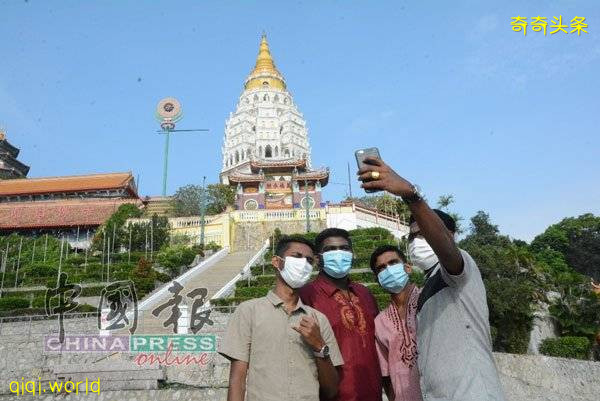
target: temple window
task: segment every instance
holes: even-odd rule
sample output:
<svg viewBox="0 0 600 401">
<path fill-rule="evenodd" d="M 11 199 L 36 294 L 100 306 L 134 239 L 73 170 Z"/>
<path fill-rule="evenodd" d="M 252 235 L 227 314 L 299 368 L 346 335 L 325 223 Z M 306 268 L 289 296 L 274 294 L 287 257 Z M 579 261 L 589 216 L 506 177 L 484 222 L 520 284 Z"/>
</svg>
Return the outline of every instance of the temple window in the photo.
<svg viewBox="0 0 600 401">
<path fill-rule="evenodd" d="M 235 153 L 235 162 L 238 163 L 239 161 L 239 153 L 237 150 Z"/>
<path fill-rule="evenodd" d="M 274 156 L 277 157 L 279 156 L 279 151 L 277 146 L 276 145 L 274 152 Z"/>
<path fill-rule="evenodd" d="M 272 149 L 270 145 L 267 145 L 265 148 L 265 158 L 269 158 L 273 157 L 272 152 L 273 154 Z"/>
<path fill-rule="evenodd" d="M 259 146 L 259 156 L 262 157 L 263 155 L 263 150 L 262 146 Z"/>
</svg>

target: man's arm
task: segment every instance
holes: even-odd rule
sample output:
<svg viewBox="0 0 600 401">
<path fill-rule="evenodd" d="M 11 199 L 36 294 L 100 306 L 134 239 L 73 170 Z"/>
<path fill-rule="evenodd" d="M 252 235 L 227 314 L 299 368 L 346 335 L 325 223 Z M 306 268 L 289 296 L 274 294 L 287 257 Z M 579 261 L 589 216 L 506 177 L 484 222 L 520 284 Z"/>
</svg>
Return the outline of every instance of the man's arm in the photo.
<svg viewBox="0 0 600 401">
<path fill-rule="evenodd" d="M 390 377 L 389 376 L 385 376 L 381 379 L 383 379 L 383 387 L 387 397 L 389 401 L 395 401 L 395 393 L 394 393 Z"/>
<path fill-rule="evenodd" d="M 330 357 L 321 358 L 316 356 L 316 363 L 318 371 L 318 378 L 321 389 L 324 395 L 328 398 L 332 398 L 336 396 L 338 392 L 339 377 L 337 371 L 330 358 Z"/>
<path fill-rule="evenodd" d="M 321 358 L 315 356 L 318 373 L 318 378 L 321 390 L 327 398 L 334 398 L 338 391 L 339 378 L 337 371 L 330 358 L 330 357 Z M 320 328 L 318 323 L 316 317 L 305 317 L 301 319 L 299 326 L 293 328 L 301 334 L 305 342 L 316 352 L 320 351 L 326 343 L 322 338 Z"/>
<path fill-rule="evenodd" d="M 462 273 L 464 266 L 462 256 L 452 236 L 436 213 L 423 200 L 408 204 L 411 212 L 419 226 L 420 231 L 437 256 L 440 262 L 449 273 L 455 275 Z M 367 158 L 364 162 L 369 164 L 358 171 L 359 179 L 363 182 L 361 186 L 366 189 L 384 190 L 395 195 L 408 198 L 414 195 L 414 188 L 412 184 L 400 176 L 380 159 L 374 158 Z M 374 181 L 371 174 L 374 170 L 379 172 L 379 178 Z"/>
<path fill-rule="evenodd" d="M 246 380 L 248 365 L 249 363 L 233 359 L 231 362 L 229 380 L 229 386 L 227 398 L 227 401 L 244 401 L 245 397 L 246 387 Z"/>
</svg>

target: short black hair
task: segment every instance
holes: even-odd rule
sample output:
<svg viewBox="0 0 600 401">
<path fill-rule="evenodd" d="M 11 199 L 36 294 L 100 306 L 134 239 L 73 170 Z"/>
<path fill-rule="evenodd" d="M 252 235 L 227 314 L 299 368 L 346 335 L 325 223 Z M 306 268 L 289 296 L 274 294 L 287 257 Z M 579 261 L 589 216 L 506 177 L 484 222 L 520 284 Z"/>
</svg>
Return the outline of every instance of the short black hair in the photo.
<svg viewBox="0 0 600 401">
<path fill-rule="evenodd" d="M 400 258 L 403 262 L 408 261 L 404 253 L 398 246 L 392 245 L 382 245 L 375 249 L 375 251 L 371 254 L 370 261 L 370 266 L 373 271 L 375 271 L 376 263 L 377 258 L 384 253 L 389 252 L 393 252 L 397 253 Z"/>
<path fill-rule="evenodd" d="M 445 212 L 442 211 L 438 209 L 433 209 L 433 210 L 443 222 L 447 229 L 453 233 L 456 233 L 456 223 L 454 218 Z M 411 215 L 409 221 L 409 225 L 416 221 L 413 215 Z"/>
<path fill-rule="evenodd" d="M 308 246 L 314 253 L 315 249 L 314 244 L 309 240 L 301 236 L 294 235 L 292 236 L 284 236 L 280 238 L 276 246 L 275 253 L 278 256 L 283 257 L 283 255 L 289 248 L 291 243 L 301 243 Z"/>
<path fill-rule="evenodd" d="M 323 246 L 323 242 L 327 239 L 333 237 L 339 237 L 343 238 L 347 240 L 352 249 L 352 242 L 349 234 L 346 230 L 338 228 L 327 228 L 318 234 L 315 240 L 315 249 L 317 253 L 321 252 Z"/>
</svg>

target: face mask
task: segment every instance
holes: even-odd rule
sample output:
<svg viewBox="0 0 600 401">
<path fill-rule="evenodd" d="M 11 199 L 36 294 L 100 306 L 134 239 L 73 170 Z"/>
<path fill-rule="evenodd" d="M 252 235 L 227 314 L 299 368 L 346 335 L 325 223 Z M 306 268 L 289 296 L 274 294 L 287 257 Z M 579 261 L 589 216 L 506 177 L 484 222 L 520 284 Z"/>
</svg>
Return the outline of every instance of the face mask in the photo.
<svg viewBox="0 0 600 401">
<path fill-rule="evenodd" d="M 438 259 L 433 250 L 429 245 L 425 239 L 420 237 L 415 237 L 414 240 L 409 243 L 409 253 L 412 264 L 426 271 L 432 268 L 436 264 L 438 263 Z"/>
<path fill-rule="evenodd" d="M 380 272 L 377 277 L 379 282 L 383 288 L 387 291 L 391 293 L 400 293 L 404 288 L 408 282 L 409 276 L 405 271 L 403 263 L 399 263 L 394 265 L 389 266 Z"/>
<path fill-rule="evenodd" d="M 288 256 L 283 260 L 285 261 L 283 269 L 280 270 L 281 277 L 290 287 L 295 289 L 303 286 L 310 279 L 310 275 L 313 269 L 312 265 L 307 262 L 306 258 L 297 258 Z"/>
<path fill-rule="evenodd" d="M 334 278 L 341 278 L 347 276 L 348 273 L 352 265 L 353 256 L 352 252 L 341 250 L 335 250 L 322 253 L 323 263 L 323 269 L 325 273 Z"/>
</svg>

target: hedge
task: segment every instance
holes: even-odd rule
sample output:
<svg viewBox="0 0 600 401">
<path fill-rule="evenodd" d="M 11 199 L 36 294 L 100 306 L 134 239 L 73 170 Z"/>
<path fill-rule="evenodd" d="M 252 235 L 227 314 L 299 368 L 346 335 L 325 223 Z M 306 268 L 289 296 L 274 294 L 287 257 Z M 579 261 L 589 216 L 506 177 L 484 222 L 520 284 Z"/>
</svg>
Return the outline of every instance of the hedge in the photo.
<svg viewBox="0 0 600 401">
<path fill-rule="evenodd" d="M 0 299 L 0 311 L 7 311 L 16 309 L 29 308 L 30 302 L 27 298 L 8 297 L 4 298 L 4 297 Z"/>
<path fill-rule="evenodd" d="M 236 289 L 235 294 L 236 297 L 240 297 L 255 298 L 266 296 L 268 292 L 272 287 L 261 286 L 259 287 L 243 287 Z"/>
<path fill-rule="evenodd" d="M 559 357 L 581 359 L 588 359 L 590 349 L 591 345 L 589 339 L 585 337 L 576 337 L 566 336 L 568 337 L 548 338 L 543 341 L 539 348 L 540 353 L 550 356 Z"/>
</svg>

